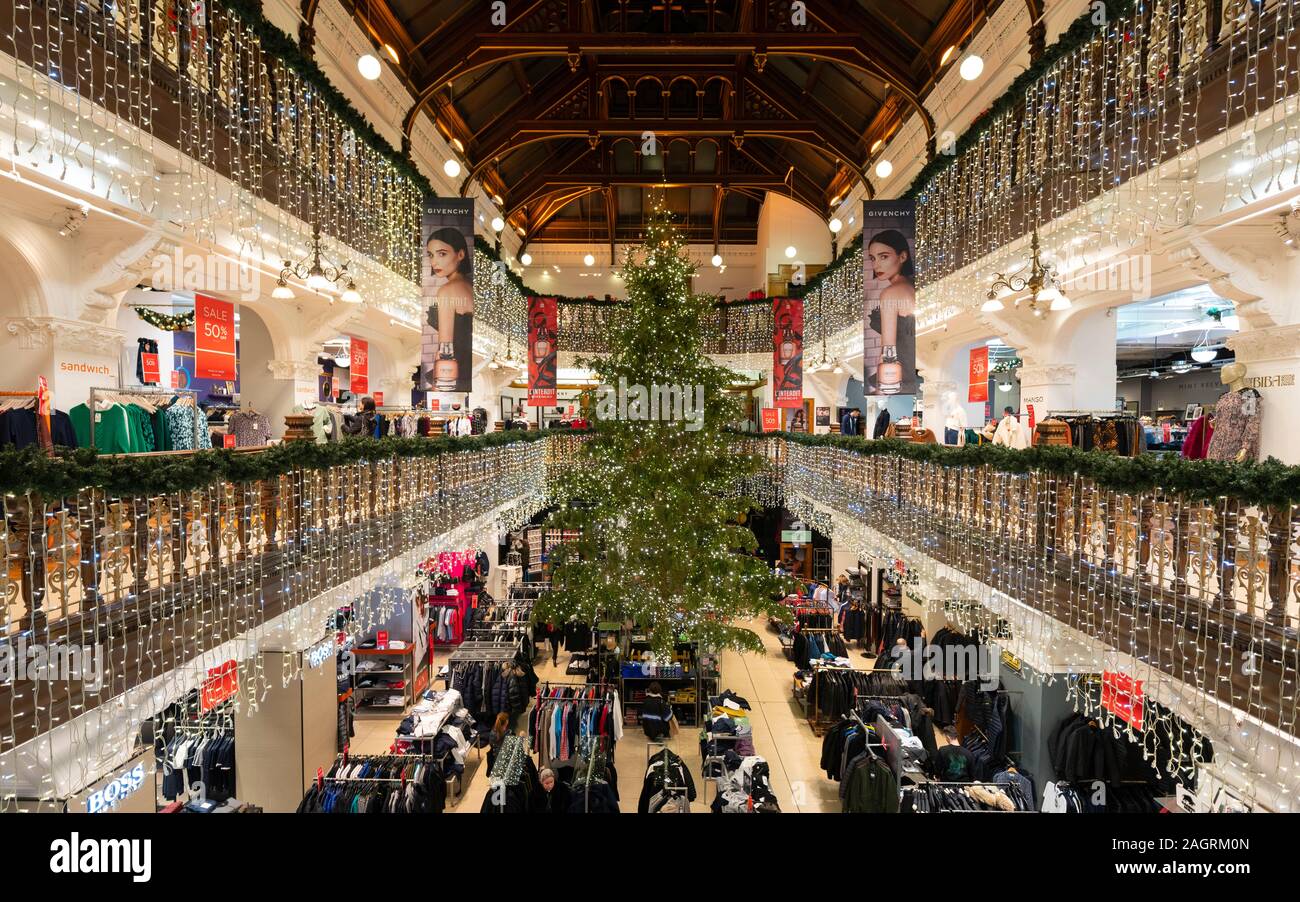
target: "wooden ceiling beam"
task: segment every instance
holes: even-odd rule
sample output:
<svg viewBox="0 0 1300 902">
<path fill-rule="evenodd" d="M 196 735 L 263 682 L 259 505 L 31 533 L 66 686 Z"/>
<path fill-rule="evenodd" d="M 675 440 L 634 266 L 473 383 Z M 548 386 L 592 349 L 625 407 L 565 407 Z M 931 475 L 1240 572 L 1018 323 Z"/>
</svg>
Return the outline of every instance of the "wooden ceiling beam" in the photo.
<svg viewBox="0 0 1300 902">
<path fill-rule="evenodd" d="M 768 33 L 713 33 L 682 35 L 648 35 L 557 33 L 528 34 L 492 33 L 462 36 L 446 49 L 428 69 L 428 79 L 403 122 L 404 133 L 409 135 L 416 117 L 432 100 L 442 85 L 484 67 L 527 57 L 565 57 L 573 71 L 577 71 L 585 55 L 672 55 L 680 59 L 704 55 L 726 56 L 751 55 L 760 74 L 769 56 L 793 56 L 826 60 L 859 69 L 887 83 L 905 97 L 923 118 L 930 136 L 934 131 L 933 121 L 921 102 L 909 70 L 888 64 L 880 50 L 869 45 L 862 34 L 772 32 Z"/>
</svg>

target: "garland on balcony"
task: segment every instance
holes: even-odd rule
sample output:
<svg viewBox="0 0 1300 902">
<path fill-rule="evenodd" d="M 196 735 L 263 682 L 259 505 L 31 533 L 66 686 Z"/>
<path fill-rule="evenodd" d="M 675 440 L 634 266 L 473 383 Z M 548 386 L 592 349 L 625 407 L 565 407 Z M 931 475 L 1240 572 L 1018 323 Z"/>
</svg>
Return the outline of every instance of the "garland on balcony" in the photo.
<svg viewBox="0 0 1300 902">
<path fill-rule="evenodd" d="M 323 469 L 359 461 L 398 457 L 437 457 L 444 454 L 478 451 L 510 444 L 534 442 L 545 438 L 549 432 L 519 430 L 465 437 L 352 439 L 330 444 L 291 441 L 252 453 L 219 449 L 178 456 L 141 457 L 100 455 L 92 449 L 79 449 L 61 457 L 48 457 L 35 447 L 0 452 L 0 492 L 11 493 L 39 492 L 48 499 L 75 495 L 79 489 L 94 487 L 119 496 L 155 495 L 201 488 L 214 483 L 269 480 L 299 469 Z"/>
<path fill-rule="evenodd" d="M 1242 463 L 1184 459 L 1178 456 L 1147 454 L 1132 458 L 1099 451 L 1082 451 L 1071 447 L 1047 446 L 1020 450 L 989 444 L 954 447 L 892 439 L 874 440 L 830 434 L 814 435 L 781 432 L 780 437 L 805 446 L 840 449 L 865 456 L 890 455 L 914 461 L 948 467 L 988 467 L 1005 472 L 1018 473 L 1040 470 L 1064 476 L 1079 475 L 1114 491 L 1133 493 L 1159 490 L 1208 501 L 1227 496 L 1246 504 L 1283 508 L 1300 502 L 1300 467 L 1288 466 L 1271 457 L 1262 462 Z M 753 433 L 740 433 L 753 438 Z"/>
<path fill-rule="evenodd" d="M 140 319 L 151 326 L 166 332 L 179 332 L 192 330 L 195 319 L 195 313 L 192 309 L 186 312 L 172 315 L 159 312 L 155 309 L 137 306 L 132 308 Z"/>
<path fill-rule="evenodd" d="M 319 91 L 327 106 L 337 115 L 368 145 L 392 164 L 400 174 L 413 181 L 418 189 L 430 195 L 437 196 L 431 183 L 418 169 L 409 156 L 396 150 L 369 122 L 332 83 L 316 61 L 302 52 L 297 42 L 264 17 L 262 10 L 262 0 L 216 0 L 222 7 L 245 23 L 257 36 L 263 49 L 271 56 L 279 60 Z"/>
<path fill-rule="evenodd" d="M 1099 0 L 1106 6 L 1103 24 L 1094 24 L 1095 13 L 1091 8 L 1079 16 L 1066 31 L 985 110 L 976 117 L 955 144 L 953 153 L 938 154 L 921 169 L 904 194 L 905 199 L 918 199 L 930 181 L 949 166 L 953 165 L 962 154 L 975 146 L 997 117 L 1021 102 L 1032 84 L 1046 76 L 1057 62 L 1086 44 L 1111 23 L 1129 14 L 1136 6 L 1135 0 Z M 796 296 L 805 297 L 816 291 L 845 264 L 861 265 L 860 259 L 854 259 L 856 251 L 861 250 L 862 236 L 860 232 L 825 269 L 807 282 L 805 286 L 795 292 Z"/>
</svg>

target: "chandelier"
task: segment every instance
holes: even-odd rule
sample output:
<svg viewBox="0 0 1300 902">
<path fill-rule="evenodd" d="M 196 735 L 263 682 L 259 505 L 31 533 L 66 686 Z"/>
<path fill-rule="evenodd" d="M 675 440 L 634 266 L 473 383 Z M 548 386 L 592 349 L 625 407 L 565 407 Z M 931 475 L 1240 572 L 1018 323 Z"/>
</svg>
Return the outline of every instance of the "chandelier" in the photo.
<svg viewBox="0 0 1300 902">
<path fill-rule="evenodd" d="M 294 295 L 286 280 L 292 277 L 304 280 L 308 289 L 319 293 L 329 290 L 342 283 L 346 286 L 340 297 L 344 303 L 360 304 L 363 300 L 348 270 L 346 262 L 336 267 L 322 263 L 322 253 L 319 227 L 314 227 L 310 263 L 306 257 L 297 263 L 286 260 L 271 296 L 282 299 L 292 299 Z"/>
<path fill-rule="evenodd" d="M 1073 306 L 1061 289 L 1060 279 L 1054 267 L 1042 263 L 1040 256 L 1039 238 L 1035 228 L 1031 237 L 1031 259 L 1025 266 L 1009 274 L 995 273 L 980 312 L 998 312 L 1005 308 L 1001 298 L 1009 294 L 1016 295 L 1012 305 L 1019 310 L 1022 300 L 1035 317 L 1041 317 L 1045 312 L 1066 310 Z"/>
</svg>

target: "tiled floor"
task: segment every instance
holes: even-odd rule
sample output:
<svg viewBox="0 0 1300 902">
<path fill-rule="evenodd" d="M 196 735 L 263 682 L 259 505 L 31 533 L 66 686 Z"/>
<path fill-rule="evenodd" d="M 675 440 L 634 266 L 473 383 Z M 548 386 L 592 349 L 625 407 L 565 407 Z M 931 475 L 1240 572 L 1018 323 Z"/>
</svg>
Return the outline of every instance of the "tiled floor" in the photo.
<svg viewBox="0 0 1300 902">
<path fill-rule="evenodd" d="M 784 812 L 839 812 L 838 784 L 828 780 L 819 767 L 821 740 L 813 734 L 792 694 L 793 664 L 784 657 L 775 636 L 762 622 L 750 625 L 763 639 L 766 647 L 764 655 L 723 653 L 721 689 L 730 689 L 750 702 L 756 752 L 767 760 L 774 789 Z M 616 751 L 621 811 L 635 812 L 642 785 L 648 743 L 639 727 L 628 728 Z M 358 718 L 352 748 L 358 754 L 375 754 L 387 751 L 401 718 Z M 471 751 L 467 760 L 463 796 L 448 807 L 451 812 L 478 812 L 489 788 L 486 759 Z M 686 760 L 699 792 L 693 811 L 706 811 L 697 729 L 683 729 L 668 745 Z M 544 660 L 534 664 L 541 679 L 572 680 L 562 675 L 568 656 L 562 649 L 558 668 L 549 660 L 549 646 Z M 435 662 L 444 662 L 448 653 L 441 652 Z M 713 785 L 708 786 L 708 800 L 713 798 Z"/>
</svg>

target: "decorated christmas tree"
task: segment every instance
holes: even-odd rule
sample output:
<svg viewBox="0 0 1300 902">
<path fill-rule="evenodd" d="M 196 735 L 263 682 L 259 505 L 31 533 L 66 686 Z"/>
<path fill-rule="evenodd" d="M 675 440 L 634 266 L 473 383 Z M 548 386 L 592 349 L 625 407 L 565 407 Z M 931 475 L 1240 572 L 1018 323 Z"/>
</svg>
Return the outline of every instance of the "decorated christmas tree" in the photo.
<svg viewBox="0 0 1300 902">
<path fill-rule="evenodd" d="M 694 267 L 668 216 L 658 210 L 647 226 L 644 246 L 626 255 L 621 273 L 628 298 L 608 319 L 608 357 L 578 361 L 595 373 L 601 386 L 585 399 L 595 414 L 590 438 L 555 477 L 560 503 L 546 527 L 579 530 L 582 538 L 559 547 L 552 558 L 552 589 L 538 606 L 538 617 L 551 622 L 632 620 L 648 634 L 654 653 L 667 654 L 676 642 L 699 642 L 704 649 L 762 649 L 761 639 L 742 624 L 755 616 L 784 614 L 778 599 L 788 587 L 754 554 L 758 541 L 743 522 L 756 505 L 738 493 L 743 480 L 758 470 L 762 459 L 743 452 L 727 429 L 744 417 L 739 396 L 726 392 L 735 375 L 704 355 L 704 326 L 714 299 L 691 292 Z"/>
</svg>

